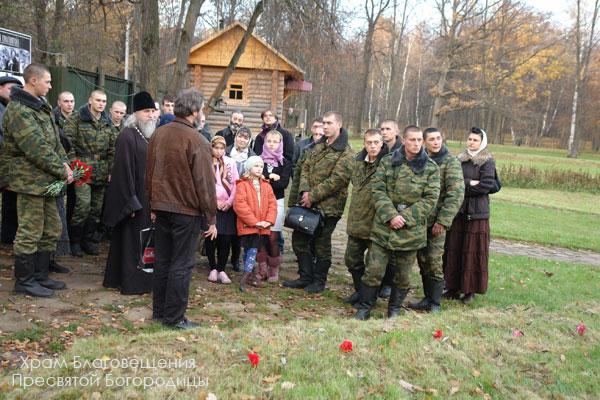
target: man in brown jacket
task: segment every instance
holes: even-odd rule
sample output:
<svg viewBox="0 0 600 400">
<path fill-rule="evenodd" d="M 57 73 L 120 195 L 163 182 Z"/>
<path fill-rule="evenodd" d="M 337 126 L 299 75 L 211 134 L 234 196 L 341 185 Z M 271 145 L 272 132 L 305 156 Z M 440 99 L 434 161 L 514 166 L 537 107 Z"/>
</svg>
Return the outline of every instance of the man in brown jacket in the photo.
<svg viewBox="0 0 600 400">
<path fill-rule="evenodd" d="M 175 100 L 175 120 L 157 129 L 149 144 L 147 159 L 146 186 L 152 211 L 155 215 L 155 257 L 153 289 L 153 318 L 173 327 L 181 329 L 191 329 L 199 326 L 185 318 L 185 312 L 187 307 L 191 274 L 194 263 L 194 254 L 199 236 L 207 224 L 209 228 L 204 232 L 204 236 L 213 239 L 217 236 L 216 222 L 216 195 L 212 163 L 211 147 L 206 139 L 198 133 L 195 127 L 202 115 L 203 97 L 201 93 L 193 88 L 180 92 Z"/>
</svg>

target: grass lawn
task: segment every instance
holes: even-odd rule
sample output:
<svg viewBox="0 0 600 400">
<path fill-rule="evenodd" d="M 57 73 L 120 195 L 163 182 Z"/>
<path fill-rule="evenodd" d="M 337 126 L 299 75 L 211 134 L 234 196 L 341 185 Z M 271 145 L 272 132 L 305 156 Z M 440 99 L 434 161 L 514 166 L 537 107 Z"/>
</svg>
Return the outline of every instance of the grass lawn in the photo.
<svg viewBox="0 0 600 400">
<path fill-rule="evenodd" d="M 490 223 L 492 236 L 515 240 L 524 241 L 570 248 L 590 249 L 596 251 L 600 251 L 600 211 L 598 207 L 599 195 L 583 193 L 575 193 L 547 190 L 504 188 L 500 193 L 491 196 L 491 219 Z"/>
<path fill-rule="evenodd" d="M 563 398 L 594 399 L 600 392 L 600 269 L 493 254 L 490 265 L 490 290 L 486 296 L 479 296 L 469 308 L 457 302 L 444 303 L 444 313 L 437 315 L 411 313 L 391 321 L 382 318 L 386 306 L 381 301 L 371 321 L 361 322 L 350 319 L 353 310 L 340 304 L 341 282 L 348 286 L 349 276 L 340 266 L 334 269 L 330 283 L 334 289 L 321 296 L 307 296 L 296 291 L 273 287 L 242 296 L 231 286 L 214 291 L 201 291 L 202 301 L 191 306 L 189 317 L 211 319 L 199 329 L 184 333 L 167 330 L 156 324 L 147 324 L 138 330 L 76 339 L 72 347 L 61 355 L 68 362 L 68 366 L 8 371 L 0 379 L 0 398 L 22 398 L 79 399 L 86 398 L 203 399 L 213 392 L 218 399 L 284 398 L 289 399 L 322 399 L 479 398 Z M 74 355 L 90 361 L 134 358 L 146 360 L 173 359 L 195 360 L 195 368 L 144 369 L 77 369 L 72 362 Z M 11 387 L 11 376 L 15 373 L 36 377 L 79 376 L 96 373 L 101 386 L 60 388 L 32 387 L 27 390 Z M 208 382 L 208 387 L 154 387 L 145 391 L 139 387 L 105 387 L 105 378 L 110 374 L 110 379 L 132 377 L 196 379 Z M 225 299 L 248 310 L 243 318 L 218 306 Z M 251 368 L 246 355 L 252 350 L 259 354 L 260 362 L 256 368 Z M 338 347 L 344 339 L 352 340 L 354 350 L 343 354 Z M 582 322 L 588 329 L 584 335 L 577 335 L 575 328 Z M 444 332 L 440 341 L 431 336 L 437 328 Z M 402 387 L 401 380 L 414 385 L 412 393 Z M 514 330 L 522 331 L 523 336 L 515 336 Z M 413 272 L 413 283 L 417 283 L 417 274 Z"/>
</svg>

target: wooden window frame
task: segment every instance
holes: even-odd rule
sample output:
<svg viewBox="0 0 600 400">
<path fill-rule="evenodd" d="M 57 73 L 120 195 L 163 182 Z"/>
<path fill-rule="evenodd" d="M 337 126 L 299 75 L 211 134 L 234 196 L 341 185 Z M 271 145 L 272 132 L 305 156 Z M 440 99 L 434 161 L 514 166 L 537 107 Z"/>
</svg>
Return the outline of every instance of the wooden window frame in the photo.
<svg viewBox="0 0 600 400">
<path fill-rule="evenodd" d="M 249 99 L 248 94 L 249 96 L 248 85 L 247 80 L 232 80 L 227 83 L 227 86 L 223 94 L 223 97 L 228 104 L 235 105 L 241 105 L 245 106 L 249 104 Z M 230 91 L 232 90 L 231 85 L 241 85 L 242 99 L 234 99 L 230 98 Z M 240 90 L 238 89 L 232 89 L 235 90 Z"/>
</svg>

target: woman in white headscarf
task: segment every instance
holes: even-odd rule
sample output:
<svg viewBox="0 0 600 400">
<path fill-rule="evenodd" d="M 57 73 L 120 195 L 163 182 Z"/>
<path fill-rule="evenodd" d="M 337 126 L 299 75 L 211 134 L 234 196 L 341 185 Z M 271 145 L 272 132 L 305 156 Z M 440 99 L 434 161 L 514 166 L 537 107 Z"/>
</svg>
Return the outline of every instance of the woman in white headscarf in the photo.
<svg viewBox="0 0 600 400">
<path fill-rule="evenodd" d="M 487 290 L 488 276 L 488 266 L 490 235 L 489 222 L 490 213 L 489 202 L 489 193 L 495 186 L 495 162 L 491 154 L 487 149 L 487 135 L 482 129 L 473 127 L 468 137 L 466 149 L 458 155 L 462 167 L 465 184 L 465 196 L 459 212 L 455 218 L 446 238 L 443 268 L 446 292 L 444 294 L 445 298 L 458 299 L 463 293 L 462 302 L 469 305 L 474 299 L 475 294 L 485 294 Z"/>
</svg>

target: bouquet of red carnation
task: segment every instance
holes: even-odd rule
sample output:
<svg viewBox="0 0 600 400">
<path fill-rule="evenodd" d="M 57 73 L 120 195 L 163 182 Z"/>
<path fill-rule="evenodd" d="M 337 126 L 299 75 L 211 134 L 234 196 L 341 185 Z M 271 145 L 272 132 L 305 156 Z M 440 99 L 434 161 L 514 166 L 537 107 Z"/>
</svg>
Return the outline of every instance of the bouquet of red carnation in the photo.
<svg viewBox="0 0 600 400">
<path fill-rule="evenodd" d="M 70 163 L 70 166 L 73 172 L 73 180 L 76 186 L 81 186 L 87 183 L 91 180 L 92 172 L 92 167 L 84 163 L 78 159 L 77 159 Z M 55 197 L 59 195 L 63 190 L 67 184 L 67 180 L 58 180 L 47 186 L 44 195 Z"/>
</svg>

